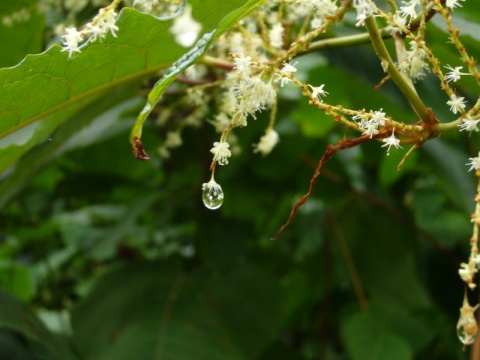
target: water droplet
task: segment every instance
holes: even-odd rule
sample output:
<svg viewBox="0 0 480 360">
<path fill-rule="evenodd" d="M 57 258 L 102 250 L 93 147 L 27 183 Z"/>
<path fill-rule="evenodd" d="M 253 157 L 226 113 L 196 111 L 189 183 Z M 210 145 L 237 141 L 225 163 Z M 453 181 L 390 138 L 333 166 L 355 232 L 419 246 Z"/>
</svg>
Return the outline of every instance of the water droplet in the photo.
<svg viewBox="0 0 480 360">
<path fill-rule="evenodd" d="M 467 320 L 469 321 L 464 321 L 459 327 L 457 324 L 457 336 L 461 342 L 465 345 L 469 345 L 474 343 L 478 336 L 477 325 L 475 318 L 472 316 Z"/>
<path fill-rule="evenodd" d="M 212 179 L 207 183 L 202 184 L 202 199 L 205 206 L 209 209 L 214 210 L 220 208 L 223 202 L 224 198 L 224 194 L 221 186 Z"/>
<path fill-rule="evenodd" d="M 477 322 L 475 318 L 474 313 L 478 307 L 478 305 L 474 307 L 469 305 L 467 297 L 465 292 L 463 305 L 460 309 L 460 316 L 459 320 L 457 324 L 457 335 L 460 341 L 465 345 L 469 345 L 474 343 L 478 335 L 478 331 Z"/>
</svg>

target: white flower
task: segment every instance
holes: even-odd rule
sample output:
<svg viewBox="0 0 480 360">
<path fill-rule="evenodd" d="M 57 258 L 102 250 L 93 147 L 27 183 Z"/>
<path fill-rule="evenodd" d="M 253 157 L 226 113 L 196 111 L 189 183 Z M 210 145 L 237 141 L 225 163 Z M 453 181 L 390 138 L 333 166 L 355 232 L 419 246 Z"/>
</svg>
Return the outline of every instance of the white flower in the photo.
<svg viewBox="0 0 480 360">
<path fill-rule="evenodd" d="M 115 21 L 117 14 L 113 8 L 103 8 L 99 10 L 98 21 L 98 25 L 101 30 L 99 34 L 99 38 L 104 38 L 106 34 L 110 31 L 113 36 L 117 38 L 116 30 L 117 32 L 119 28 L 115 25 Z"/>
<path fill-rule="evenodd" d="M 365 122 L 361 123 L 362 128 L 366 129 L 365 130 L 363 134 L 362 132 L 362 135 L 370 135 L 370 137 L 371 139 L 374 134 L 378 134 L 379 133 L 378 129 L 378 125 L 376 122 L 370 121 Z"/>
<path fill-rule="evenodd" d="M 464 282 L 469 282 L 472 280 L 473 276 L 473 274 L 468 265 L 469 264 L 463 263 L 460 266 L 460 267 L 459 271 L 458 271 L 461 278 Z"/>
<path fill-rule="evenodd" d="M 213 161 L 215 161 L 219 163 L 219 165 L 224 165 L 228 164 L 228 159 L 231 155 L 231 150 L 230 152 L 229 147 L 230 145 L 226 142 L 214 142 L 214 146 L 210 151 L 214 156 Z"/>
<path fill-rule="evenodd" d="M 62 36 L 65 40 L 63 44 L 63 50 L 61 51 L 68 51 L 69 53 L 69 57 L 71 57 L 74 52 L 81 52 L 80 48 L 78 46 L 79 42 L 83 41 L 83 34 L 80 32 L 76 30 L 78 29 L 71 27 L 73 28 L 67 28 L 64 30 L 68 33 L 67 34 Z"/>
<path fill-rule="evenodd" d="M 170 31 L 174 36 L 177 43 L 184 47 L 189 47 L 193 45 L 197 39 L 201 29 L 201 24 L 195 20 L 192 16 L 192 9 L 191 5 L 186 5 L 183 12 L 180 16 L 176 17 Z"/>
<path fill-rule="evenodd" d="M 291 64 L 290 62 L 288 63 L 283 62 L 283 66 L 281 70 L 284 73 L 289 75 L 295 73 L 297 70 L 298 69 L 294 66 L 298 63 Z"/>
<path fill-rule="evenodd" d="M 450 107 L 450 110 L 455 114 L 462 111 L 466 107 L 464 99 L 464 97 L 457 97 L 456 94 L 452 94 L 449 101 L 447 101 L 447 105 L 451 106 Z"/>
<path fill-rule="evenodd" d="M 359 20 L 356 24 L 357 28 L 358 26 L 362 26 L 364 25 L 364 21 L 370 16 L 374 15 L 377 11 L 376 6 L 371 0 L 354 0 L 353 5 L 357 11 L 357 15 L 356 20 Z"/>
<path fill-rule="evenodd" d="M 462 119 L 462 124 L 457 125 L 460 127 L 460 131 L 467 131 L 471 132 L 473 131 L 478 132 L 479 130 L 477 126 L 480 121 L 480 119 L 474 120 L 476 119 L 473 119 L 469 116 L 465 117 L 467 118 Z"/>
<path fill-rule="evenodd" d="M 281 70 L 282 74 L 279 75 L 281 79 L 281 87 L 282 87 L 287 83 L 291 81 L 293 81 L 288 77 L 291 76 L 297 71 L 297 68 L 294 66 L 298 63 L 291 64 L 290 62 L 288 63 L 283 62 L 283 66 Z"/>
<path fill-rule="evenodd" d="M 254 151 L 255 153 L 259 152 L 264 156 L 270 153 L 274 147 L 279 141 L 279 136 L 277 132 L 275 130 L 271 129 L 267 129 L 266 133 L 260 139 L 260 140 L 258 144 L 254 145 Z"/>
<path fill-rule="evenodd" d="M 462 73 L 461 71 L 463 67 L 461 66 L 453 68 L 449 65 L 448 65 L 444 67 L 452 71 L 450 71 L 450 72 L 445 75 L 445 80 L 447 80 L 447 82 L 453 81 L 454 82 L 458 81 L 462 75 L 470 75 L 467 73 Z"/>
<path fill-rule="evenodd" d="M 311 86 L 313 85 L 308 84 L 308 85 L 312 90 L 312 97 L 318 99 L 319 96 L 325 96 L 329 93 L 323 90 L 323 89 L 325 85 L 323 84 L 317 87 Z"/>
<path fill-rule="evenodd" d="M 270 45 L 276 48 L 282 48 L 283 46 L 283 37 L 284 29 L 282 24 L 280 23 L 275 23 L 272 28 L 269 32 L 268 36 L 269 36 Z"/>
<path fill-rule="evenodd" d="M 460 1 L 465 1 L 463 0 L 446 0 L 445 6 L 453 10 L 456 7 L 461 7 Z"/>
<path fill-rule="evenodd" d="M 397 12 L 394 15 L 393 19 L 394 19 L 392 26 L 392 34 L 401 34 L 402 32 L 401 28 L 407 27 L 407 22 L 406 18 L 402 17 L 402 15 Z"/>
<path fill-rule="evenodd" d="M 417 15 L 416 7 L 421 5 L 419 1 L 411 1 L 411 2 L 405 5 L 400 7 L 398 11 L 402 18 L 406 20 L 408 17 L 411 22 L 411 19 L 415 18 Z"/>
<path fill-rule="evenodd" d="M 380 109 L 380 111 L 375 111 L 372 116 L 370 120 L 371 122 L 375 122 L 378 126 L 384 126 L 387 119 L 386 114 L 383 112 L 381 111 L 384 109 Z"/>
<path fill-rule="evenodd" d="M 469 165 L 471 166 L 469 170 L 467 171 L 475 170 L 479 170 L 480 168 L 480 151 L 477 157 L 469 158 L 470 162 L 466 164 L 467 166 Z"/>
<path fill-rule="evenodd" d="M 395 137 L 394 132 L 395 132 L 395 128 L 393 128 L 391 136 L 382 140 L 385 144 L 381 146 L 384 147 L 388 147 L 387 150 L 387 155 L 389 155 L 389 152 L 392 146 L 393 146 L 396 148 L 401 148 L 399 139 Z"/>
<path fill-rule="evenodd" d="M 236 69 L 240 73 L 246 77 L 248 77 L 249 71 L 249 67 L 251 64 L 251 58 L 250 56 L 246 56 L 242 53 L 241 52 L 238 56 L 234 58 L 234 64 L 235 62 L 234 69 Z"/>
</svg>

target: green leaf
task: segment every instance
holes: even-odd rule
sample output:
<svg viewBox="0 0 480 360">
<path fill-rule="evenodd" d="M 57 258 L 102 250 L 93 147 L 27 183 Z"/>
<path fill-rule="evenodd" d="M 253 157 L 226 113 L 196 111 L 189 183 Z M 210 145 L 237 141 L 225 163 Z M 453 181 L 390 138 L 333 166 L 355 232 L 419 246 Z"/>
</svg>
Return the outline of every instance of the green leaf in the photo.
<svg viewBox="0 0 480 360">
<path fill-rule="evenodd" d="M 400 222 L 395 214 L 391 214 L 382 208 L 373 207 L 359 201 L 349 203 L 349 211 L 347 216 L 342 217 L 342 228 L 348 238 L 351 253 L 360 278 L 369 294 L 381 296 L 386 299 L 393 299 L 408 307 L 421 308 L 430 306 L 430 300 L 425 288 L 418 276 L 418 269 L 413 252 L 415 240 L 410 228 L 405 226 L 405 222 Z M 409 288 L 407 293 L 404 289 Z"/>
<path fill-rule="evenodd" d="M 170 65 L 185 54 L 186 50 L 175 42 L 169 30 L 173 20 L 163 21 L 129 8 L 121 10 L 117 23 L 119 28 L 118 37 L 108 36 L 103 41 L 90 44 L 71 58 L 57 45 L 40 55 L 30 55 L 20 64 L 14 68 L 0 69 L 0 172 L 2 172 L 29 149 L 49 136 L 58 126 L 101 97 L 107 97 L 114 89 L 125 87 L 154 74 Z M 234 0 L 226 2 L 191 0 L 194 18 L 201 23 L 203 33 L 212 33 L 212 39 L 216 38 L 263 1 L 259 0 Z M 203 47 L 188 63 L 192 62 L 207 49 Z"/>
<path fill-rule="evenodd" d="M 3 208 L 8 201 L 25 185 L 32 179 L 32 175 L 42 169 L 52 158 L 57 157 L 64 152 L 68 151 L 85 143 L 89 143 L 99 138 L 99 134 L 86 126 L 97 124 L 100 120 L 107 124 L 109 121 L 103 118 L 107 116 L 114 119 L 120 116 L 120 112 L 131 102 L 125 104 L 124 100 L 133 96 L 132 89 L 124 88 L 113 92 L 107 97 L 98 99 L 88 107 L 81 110 L 65 124 L 52 134 L 50 139 L 26 153 L 5 178 L 0 183 L 0 208 Z M 110 127 L 102 131 L 103 140 L 113 135 L 119 130 L 110 123 Z M 0 152 L 0 158 L 3 154 L 6 158 L 10 155 L 14 156 L 18 151 L 18 147 L 10 147 Z M 126 147 L 124 155 L 130 154 L 130 149 Z M 10 136 L 18 136 L 21 130 Z M 103 112 L 110 108 L 110 111 Z M 79 139 L 83 138 L 83 142 Z"/>
<path fill-rule="evenodd" d="M 360 313 L 352 316 L 343 322 L 341 330 L 343 340 L 346 346 L 348 352 L 351 360 L 382 360 L 386 359 L 391 360 L 408 360 L 413 359 L 413 354 L 412 350 L 406 342 L 399 337 L 391 333 L 387 329 L 380 326 L 369 313 Z"/>
<path fill-rule="evenodd" d="M 22 300 L 29 300 L 33 294 L 33 287 L 32 279 L 29 270 L 23 266 L 17 264 L 5 263 L 0 263 L 0 284 L 1 284 L 12 293 Z"/>
<path fill-rule="evenodd" d="M 84 358 L 92 360 L 110 359 L 163 360 L 182 360 L 189 359 L 228 360 L 253 359 L 262 353 L 276 334 L 278 318 L 278 289 L 274 280 L 259 269 L 245 266 L 223 275 L 212 276 L 200 272 L 188 274 L 169 263 L 142 263 L 127 266 L 101 278 L 92 293 L 73 310 L 72 323 L 77 343 Z"/>
<path fill-rule="evenodd" d="M 404 162 L 403 167 L 399 170 L 397 167 L 404 157 L 409 149 L 409 146 L 404 149 L 397 149 L 393 148 L 390 152 L 388 157 L 386 153 L 382 158 L 380 163 L 379 174 L 379 180 L 382 185 L 387 187 L 392 185 L 409 171 L 416 168 L 417 156 L 417 152 L 413 151 Z"/>
<path fill-rule="evenodd" d="M 22 340 L 20 336 L 14 336 L 17 335 L 13 332 L 0 328 L 0 353 L 4 359 L 27 360 L 34 360 L 33 355 L 29 351 L 27 347 Z"/>
<path fill-rule="evenodd" d="M 44 16 L 38 10 L 38 0 L 18 0 L 16 1 L 3 1 L 0 10 L 0 43 L 2 47 L 0 54 L 0 67 L 6 67 L 15 65 L 24 58 L 27 54 L 36 53 L 42 50 L 43 40 L 42 36 L 44 24 Z"/>
<path fill-rule="evenodd" d="M 34 345 L 34 348 L 46 358 L 54 360 L 70 360 L 77 359 L 72 350 L 63 339 L 49 332 L 30 310 L 21 302 L 10 294 L 0 286 L 0 324 L 4 327 L 19 332 L 29 341 Z"/>
</svg>

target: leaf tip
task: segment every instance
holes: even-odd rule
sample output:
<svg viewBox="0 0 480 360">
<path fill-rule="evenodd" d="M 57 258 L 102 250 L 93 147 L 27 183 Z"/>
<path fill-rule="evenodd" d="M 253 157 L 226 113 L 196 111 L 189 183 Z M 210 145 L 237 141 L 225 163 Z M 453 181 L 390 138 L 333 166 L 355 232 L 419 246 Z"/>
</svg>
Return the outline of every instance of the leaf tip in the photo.
<svg viewBox="0 0 480 360">
<path fill-rule="evenodd" d="M 150 159 L 149 155 L 145 152 L 143 143 L 136 135 L 133 140 L 134 141 L 133 146 L 133 153 L 135 158 L 139 160 L 145 161 Z"/>
</svg>

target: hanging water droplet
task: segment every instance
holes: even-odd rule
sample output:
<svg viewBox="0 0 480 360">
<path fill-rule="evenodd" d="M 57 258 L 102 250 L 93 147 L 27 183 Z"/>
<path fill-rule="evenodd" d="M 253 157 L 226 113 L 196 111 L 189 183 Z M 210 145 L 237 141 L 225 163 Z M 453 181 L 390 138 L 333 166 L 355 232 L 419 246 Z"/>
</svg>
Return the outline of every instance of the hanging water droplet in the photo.
<svg viewBox="0 0 480 360">
<path fill-rule="evenodd" d="M 459 327 L 457 324 L 457 336 L 461 342 L 465 345 L 469 345 L 474 343 L 478 336 L 477 324 L 475 319 L 472 315 L 468 320 L 463 322 Z"/>
<path fill-rule="evenodd" d="M 457 324 L 457 335 L 460 341 L 465 345 L 469 345 L 474 343 L 478 336 L 478 331 L 477 322 L 473 313 L 477 310 L 478 306 L 473 307 L 469 305 L 467 297 L 465 292 L 463 305 L 460 309 L 460 316 L 459 320 Z"/>
<path fill-rule="evenodd" d="M 205 206 L 209 209 L 213 210 L 217 209 L 222 205 L 224 198 L 224 194 L 221 186 L 212 179 L 209 182 L 202 185 L 202 199 Z"/>
</svg>

